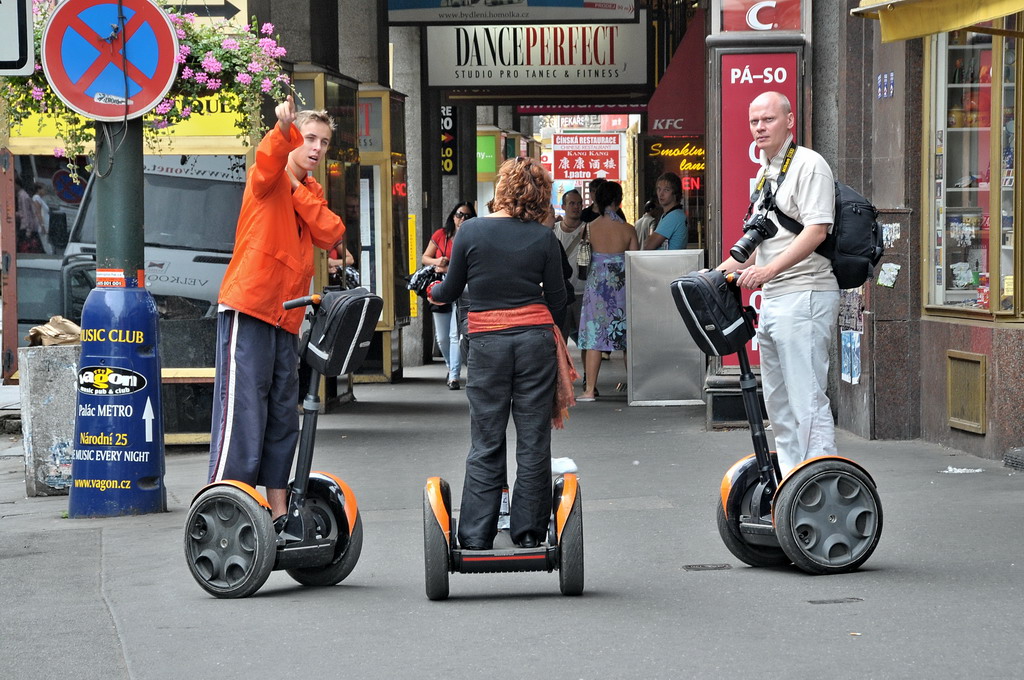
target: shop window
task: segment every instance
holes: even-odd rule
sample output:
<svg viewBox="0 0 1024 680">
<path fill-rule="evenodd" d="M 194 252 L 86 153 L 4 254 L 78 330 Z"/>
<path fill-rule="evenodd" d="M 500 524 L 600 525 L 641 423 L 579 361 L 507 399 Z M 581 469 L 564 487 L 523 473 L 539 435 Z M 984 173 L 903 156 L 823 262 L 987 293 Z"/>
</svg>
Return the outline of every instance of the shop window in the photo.
<svg viewBox="0 0 1024 680">
<path fill-rule="evenodd" d="M 933 209 L 930 218 L 928 304 L 998 314 L 1019 312 L 1014 295 L 1015 255 L 1017 224 L 1015 129 L 1017 65 L 1016 40 L 962 30 L 934 37 L 932 54 L 934 131 L 932 142 Z M 1006 28 L 1013 28 L 1017 22 L 1008 17 Z"/>
</svg>

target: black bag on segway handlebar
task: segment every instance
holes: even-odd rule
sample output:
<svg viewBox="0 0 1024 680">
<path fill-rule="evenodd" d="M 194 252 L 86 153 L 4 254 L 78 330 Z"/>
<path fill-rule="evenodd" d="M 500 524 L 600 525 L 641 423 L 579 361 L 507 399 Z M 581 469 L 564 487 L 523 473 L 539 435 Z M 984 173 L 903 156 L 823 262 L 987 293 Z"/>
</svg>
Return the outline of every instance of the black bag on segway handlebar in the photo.
<svg viewBox="0 0 1024 680">
<path fill-rule="evenodd" d="M 730 287 L 722 273 L 716 270 L 703 272 L 692 272 L 673 281 L 671 285 L 671 292 L 678 310 L 694 341 L 705 354 L 722 356 L 738 352 L 755 334 L 753 308 L 743 308 L 737 290 Z"/>
<path fill-rule="evenodd" d="M 345 290 L 328 290 L 323 294 L 320 305 L 313 316 L 304 353 L 304 359 L 314 370 L 331 377 L 353 372 L 359 368 L 367 354 L 372 337 L 383 307 L 383 299 L 372 294 L 364 287 Z"/>
</svg>

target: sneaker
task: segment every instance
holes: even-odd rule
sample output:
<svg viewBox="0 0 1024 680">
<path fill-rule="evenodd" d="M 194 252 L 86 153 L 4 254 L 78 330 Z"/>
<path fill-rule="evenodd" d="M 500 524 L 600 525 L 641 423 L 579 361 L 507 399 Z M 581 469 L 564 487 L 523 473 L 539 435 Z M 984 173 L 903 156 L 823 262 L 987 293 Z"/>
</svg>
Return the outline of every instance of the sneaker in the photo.
<svg viewBox="0 0 1024 680">
<path fill-rule="evenodd" d="M 447 386 L 449 390 L 460 390 L 460 384 L 458 380 L 447 380 Z"/>
</svg>

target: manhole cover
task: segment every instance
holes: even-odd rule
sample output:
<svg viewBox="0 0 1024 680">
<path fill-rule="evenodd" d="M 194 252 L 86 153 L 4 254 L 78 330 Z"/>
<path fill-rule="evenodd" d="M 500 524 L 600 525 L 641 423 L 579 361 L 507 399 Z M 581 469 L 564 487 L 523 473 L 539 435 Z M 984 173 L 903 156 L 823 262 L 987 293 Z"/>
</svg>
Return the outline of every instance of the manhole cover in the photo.
<svg viewBox="0 0 1024 680">
<path fill-rule="evenodd" d="M 811 604 L 819 605 L 836 604 L 841 604 L 859 602 L 863 601 L 863 598 L 855 597 L 848 597 L 844 598 L 840 598 L 816 600 L 807 601 Z"/>
<path fill-rule="evenodd" d="M 681 568 L 686 571 L 707 571 L 731 569 L 731 565 L 727 564 L 694 564 L 690 565 L 685 565 Z"/>
</svg>

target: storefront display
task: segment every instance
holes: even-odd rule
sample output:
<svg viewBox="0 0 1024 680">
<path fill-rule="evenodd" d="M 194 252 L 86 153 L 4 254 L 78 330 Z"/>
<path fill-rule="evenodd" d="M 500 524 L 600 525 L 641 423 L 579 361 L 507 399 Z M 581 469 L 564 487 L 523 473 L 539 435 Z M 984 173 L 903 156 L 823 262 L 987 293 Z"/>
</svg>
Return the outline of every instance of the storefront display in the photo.
<svg viewBox="0 0 1024 680">
<path fill-rule="evenodd" d="M 1016 40 L 962 30 L 933 37 L 932 61 L 934 91 L 932 155 L 933 207 L 930 235 L 930 273 L 927 304 L 1000 313 L 1015 312 L 1014 286 L 1016 213 L 1015 154 L 1016 84 Z"/>
</svg>

